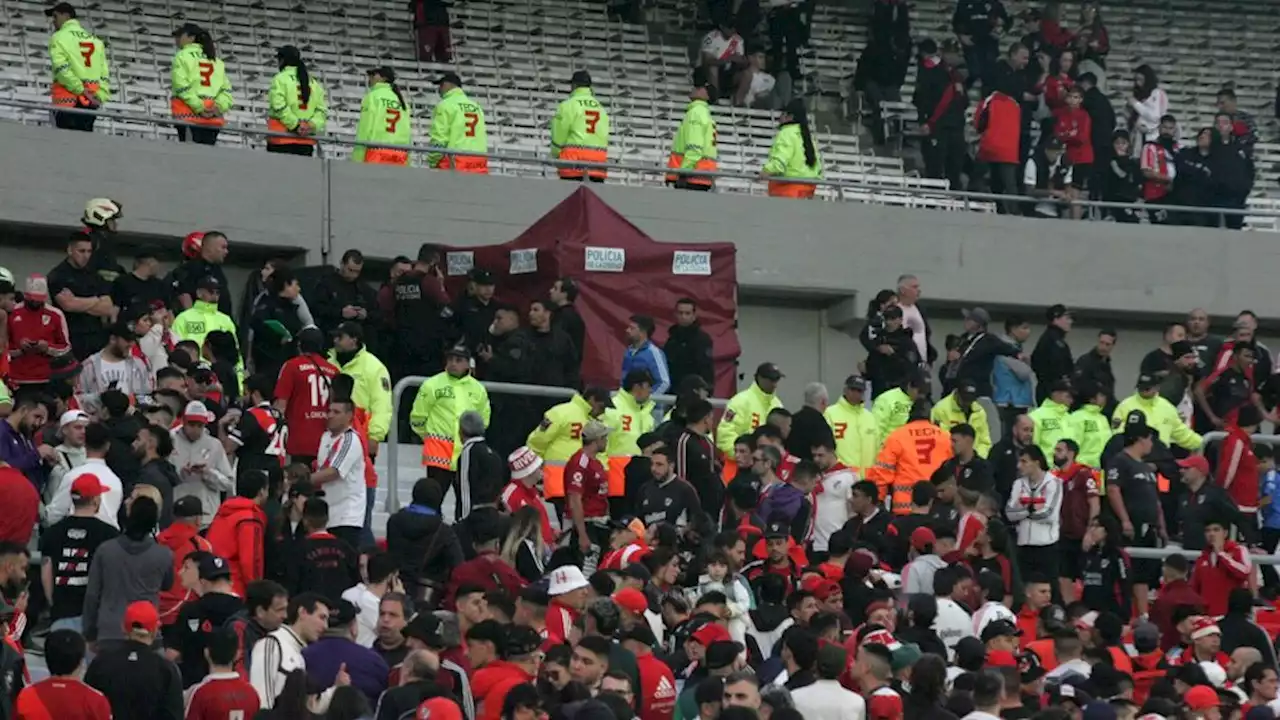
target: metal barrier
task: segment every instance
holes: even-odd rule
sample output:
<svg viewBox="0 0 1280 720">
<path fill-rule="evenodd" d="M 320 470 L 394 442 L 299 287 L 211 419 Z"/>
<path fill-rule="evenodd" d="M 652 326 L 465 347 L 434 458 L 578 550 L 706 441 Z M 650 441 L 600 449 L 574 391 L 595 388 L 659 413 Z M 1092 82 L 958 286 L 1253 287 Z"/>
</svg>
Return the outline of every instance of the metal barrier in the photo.
<svg viewBox="0 0 1280 720">
<path fill-rule="evenodd" d="M 669 168 L 658 165 L 641 165 L 612 161 L 601 163 L 578 161 L 568 162 L 532 154 L 476 153 L 415 144 L 399 145 L 365 142 L 329 135 L 312 137 L 317 143 L 317 158 L 324 164 L 334 160 L 323 157 L 322 145 L 398 150 L 414 153 L 440 154 L 449 157 L 483 157 L 491 160 L 538 166 L 547 169 L 571 168 L 634 172 L 661 178 L 671 174 L 689 177 L 705 177 L 767 182 L 770 178 L 757 173 Z M 1008 195 L 838 180 L 787 178 L 787 183 L 808 184 L 843 191 L 870 193 L 889 193 L 922 198 L 942 199 L 963 202 L 965 210 L 972 210 L 968 203 L 1038 203 L 1046 199 L 1022 195 Z M 1144 211 L 1155 209 L 1173 209 L 1183 212 L 1217 215 L 1222 225 L 1226 216 L 1280 217 L 1280 210 L 1219 208 L 1199 206 L 1156 206 L 1139 203 L 1120 203 L 1078 198 L 1068 204 L 1093 208 Z M 75 108 L 58 108 L 57 112 L 168 127 L 206 127 L 197 124 L 153 115 Z M 298 138 L 294 134 L 269 131 L 260 127 L 226 124 L 219 131 L 257 138 Z M 0 98 L 0 106 L 47 113 L 55 109 L 46 103 Z M 874 198 L 845 198 L 842 192 L 840 201 L 875 203 Z"/>
<path fill-rule="evenodd" d="M 399 478 L 398 454 L 400 445 L 399 430 L 399 417 L 402 393 L 411 386 L 419 386 L 429 378 L 425 376 L 405 376 L 392 387 L 392 421 L 389 428 L 386 445 L 387 459 L 387 495 L 384 505 L 386 512 L 393 513 L 400 509 L 398 496 Z M 505 394 L 568 400 L 578 394 L 577 390 L 570 388 L 538 385 L 480 381 L 489 394 Z M 651 397 L 658 406 L 673 406 L 677 396 L 666 394 L 656 394 Z M 718 409 L 725 407 L 728 401 L 720 398 L 708 398 L 709 402 Z"/>
</svg>

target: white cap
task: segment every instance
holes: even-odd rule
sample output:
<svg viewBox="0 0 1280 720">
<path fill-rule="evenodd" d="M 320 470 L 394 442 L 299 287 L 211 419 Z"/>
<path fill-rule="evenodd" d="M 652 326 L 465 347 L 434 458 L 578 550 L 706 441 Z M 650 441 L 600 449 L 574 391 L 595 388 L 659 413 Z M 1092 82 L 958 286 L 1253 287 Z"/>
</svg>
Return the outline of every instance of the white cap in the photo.
<svg viewBox="0 0 1280 720">
<path fill-rule="evenodd" d="M 81 410 L 68 410 L 61 415 L 59 421 L 59 429 L 63 428 L 70 424 L 77 422 L 83 422 L 87 423 L 91 421 L 90 415 Z"/>
<path fill-rule="evenodd" d="M 578 567 L 573 565 L 566 565 L 555 569 L 552 573 L 548 590 L 548 596 L 559 596 L 588 586 L 589 582 Z"/>
<path fill-rule="evenodd" d="M 207 408 L 203 402 L 197 400 L 193 400 L 188 403 L 185 408 L 181 418 L 183 422 L 199 421 L 207 424 L 213 422 L 215 418 L 214 414 Z"/>
<path fill-rule="evenodd" d="M 542 468 L 543 460 L 527 446 L 522 446 L 509 454 L 508 461 L 512 479 L 517 481 L 530 476 Z"/>
</svg>

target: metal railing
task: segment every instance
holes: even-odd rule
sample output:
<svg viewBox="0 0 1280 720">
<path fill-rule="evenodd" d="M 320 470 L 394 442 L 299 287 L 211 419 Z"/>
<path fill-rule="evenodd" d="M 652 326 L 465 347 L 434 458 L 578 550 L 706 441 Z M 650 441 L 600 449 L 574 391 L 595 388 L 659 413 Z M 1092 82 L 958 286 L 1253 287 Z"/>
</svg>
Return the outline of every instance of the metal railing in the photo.
<svg viewBox="0 0 1280 720">
<path fill-rule="evenodd" d="M 309 137 L 316 142 L 318 159 L 326 163 L 334 160 L 323 157 L 323 145 L 404 151 L 413 154 L 437 154 L 447 157 L 482 157 L 494 161 L 539 166 L 545 171 L 565 168 L 631 172 L 663 178 L 672 175 L 767 182 L 780 179 L 792 184 L 807 184 L 839 191 L 841 201 L 877 204 L 874 193 L 901 195 L 919 198 L 960 202 L 964 210 L 982 209 L 970 203 L 1006 203 L 1029 204 L 1052 202 L 1062 206 L 1076 205 L 1089 208 L 1139 211 L 1162 210 L 1218 216 L 1220 225 L 1225 224 L 1225 216 L 1280 217 L 1280 209 L 1242 209 L 1196 206 L 1155 205 L 1140 203 L 1123 203 L 1084 199 L 1056 201 L 1034 196 L 999 194 L 912 186 L 906 183 L 912 178 L 903 177 L 903 184 L 882 184 L 845 180 L 810 179 L 769 177 L 761 174 L 718 170 L 710 171 L 628 163 L 612 161 L 601 163 L 561 160 L 534 154 L 515 154 L 507 152 L 476 153 L 426 145 L 409 144 L 402 145 L 367 142 L 331 135 Z M 57 108 L 57 112 L 159 126 L 209 129 L 207 126 L 166 117 L 101 109 Z M 262 128 L 227 123 L 218 130 L 253 138 L 280 138 L 299 139 L 297 135 L 272 131 Z M 51 114 L 56 109 L 46 103 L 0 98 L 0 106 Z M 870 197 L 845 197 L 843 190 L 853 193 L 873 193 Z"/>
<path fill-rule="evenodd" d="M 387 459 L 387 495 L 384 505 L 386 512 L 393 513 L 399 509 L 399 476 L 398 455 L 400 447 L 399 425 L 401 398 L 407 388 L 419 386 L 429 378 L 425 376 L 405 376 L 392 387 L 392 421 L 389 427 L 386 445 Z M 580 392 L 572 388 L 526 384 L 480 381 L 489 394 L 503 394 L 564 400 L 569 400 Z M 653 394 L 652 399 L 658 407 L 675 405 L 676 396 L 669 394 Z M 727 405 L 728 400 L 717 398 L 707 398 L 714 408 L 721 409 Z"/>
</svg>

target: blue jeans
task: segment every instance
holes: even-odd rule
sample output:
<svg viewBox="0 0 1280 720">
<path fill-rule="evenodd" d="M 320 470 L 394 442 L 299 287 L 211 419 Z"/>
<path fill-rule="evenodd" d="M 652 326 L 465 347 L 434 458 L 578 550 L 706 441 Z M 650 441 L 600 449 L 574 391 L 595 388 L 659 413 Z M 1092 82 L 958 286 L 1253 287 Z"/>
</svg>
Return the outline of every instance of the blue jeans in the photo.
<svg viewBox="0 0 1280 720">
<path fill-rule="evenodd" d="M 376 488 L 366 488 L 366 509 L 361 537 L 362 545 L 373 545 L 375 541 L 371 526 L 373 509 L 376 499 Z"/>
</svg>

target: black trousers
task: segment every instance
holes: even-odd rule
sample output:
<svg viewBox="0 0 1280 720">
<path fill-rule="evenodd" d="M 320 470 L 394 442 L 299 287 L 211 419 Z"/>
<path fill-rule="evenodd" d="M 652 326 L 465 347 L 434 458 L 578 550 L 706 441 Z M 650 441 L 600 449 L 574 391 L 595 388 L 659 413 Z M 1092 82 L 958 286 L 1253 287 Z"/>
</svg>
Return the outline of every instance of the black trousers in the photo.
<svg viewBox="0 0 1280 720">
<path fill-rule="evenodd" d="M 177 135 L 180 142 L 187 142 L 188 129 L 190 131 L 191 141 L 197 144 L 211 145 L 215 145 L 219 134 L 219 129 L 213 128 L 176 126 Z"/>
<path fill-rule="evenodd" d="M 314 155 L 314 145 L 304 144 L 269 144 L 266 147 L 268 153 L 285 154 L 310 157 Z"/>
<path fill-rule="evenodd" d="M 1059 543 L 1054 543 L 1049 545 L 1039 546 L 1018 546 L 1018 563 L 1022 578 L 1025 578 L 1034 573 L 1043 575 L 1051 580 L 1059 576 Z M 1075 552 L 1080 552 L 1079 548 L 1075 548 Z"/>
<path fill-rule="evenodd" d="M 768 18 L 768 31 L 770 42 L 770 68 L 776 71 L 779 67 L 785 69 L 796 82 L 800 79 L 799 58 L 799 49 L 805 35 L 805 30 L 801 9 L 793 7 L 785 7 L 772 10 Z"/>
<path fill-rule="evenodd" d="M 340 539 L 346 542 L 354 549 L 359 550 L 362 545 L 361 539 L 363 528 L 356 526 L 341 526 L 328 528 L 328 532 Z"/>
<path fill-rule="evenodd" d="M 963 127 L 959 128 L 937 128 L 933 134 L 922 141 L 922 153 L 925 164 L 926 177 L 937 179 L 948 179 L 951 190 L 963 190 L 963 169 L 967 154 L 967 145 L 965 141 Z"/>
<path fill-rule="evenodd" d="M 1009 163 L 993 163 L 989 164 L 990 171 L 991 193 L 1005 195 L 1014 195 L 1018 193 L 1017 178 L 1017 165 Z M 1017 201 L 1000 201 L 998 208 L 998 214 L 1018 215 Z"/>
<path fill-rule="evenodd" d="M 92 132 L 97 117 L 90 115 L 85 115 L 54 111 L 54 118 L 55 127 L 65 129 L 88 132 Z"/>
</svg>

